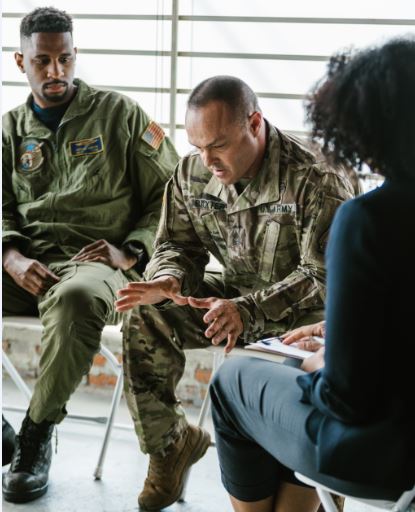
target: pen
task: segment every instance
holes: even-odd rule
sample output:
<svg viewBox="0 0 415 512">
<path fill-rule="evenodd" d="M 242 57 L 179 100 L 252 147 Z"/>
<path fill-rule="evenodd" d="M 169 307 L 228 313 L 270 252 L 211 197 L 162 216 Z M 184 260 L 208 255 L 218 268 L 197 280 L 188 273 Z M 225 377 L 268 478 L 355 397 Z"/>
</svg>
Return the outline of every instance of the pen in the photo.
<svg viewBox="0 0 415 512">
<path fill-rule="evenodd" d="M 278 337 L 269 337 L 271 338 L 267 338 L 259 340 L 260 343 L 267 345 L 271 345 L 271 342 L 275 340 L 280 341 L 280 338 Z"/>
</svg>

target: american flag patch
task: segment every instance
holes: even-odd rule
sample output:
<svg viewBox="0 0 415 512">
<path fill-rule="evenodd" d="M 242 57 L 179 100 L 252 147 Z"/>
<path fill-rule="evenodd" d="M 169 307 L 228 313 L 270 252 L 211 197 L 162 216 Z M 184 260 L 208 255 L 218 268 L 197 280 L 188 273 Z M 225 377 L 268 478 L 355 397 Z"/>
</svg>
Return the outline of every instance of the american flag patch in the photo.
<svg viewBox="0 0 415 512">
<path fill-rule="evenodd" d="M 158 150 L 165 136 L 165 134 L 163 130 L 158 124 L 153 121 L 151 121 L 147 127 L 145 131 L 142 136 L 142 139 L 152 147 L 153 149 Z"/>
</svg>

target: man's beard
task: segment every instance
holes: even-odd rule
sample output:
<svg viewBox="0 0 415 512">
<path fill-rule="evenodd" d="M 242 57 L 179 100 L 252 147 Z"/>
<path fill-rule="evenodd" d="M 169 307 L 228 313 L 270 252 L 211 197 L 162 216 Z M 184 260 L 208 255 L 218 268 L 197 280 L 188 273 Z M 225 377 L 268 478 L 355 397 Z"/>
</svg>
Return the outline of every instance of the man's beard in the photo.
<svg viewBox="0 0 415 512">
<path fill-rule="evenodd" d="M 42 88 L 43 98 L 49 102 L 54 103 L 60 103 L 64 102 L 68 95 L 69 91 L 69 86 L 66 82 L 62 82 L 58 81 L 60 82 L 54 82 L 52 83 L 60 84 L 64 86 L 64 91 L 60 94 L 49 94 L 47 90 L 48 89 L 44 87 Z"/>
</svg>

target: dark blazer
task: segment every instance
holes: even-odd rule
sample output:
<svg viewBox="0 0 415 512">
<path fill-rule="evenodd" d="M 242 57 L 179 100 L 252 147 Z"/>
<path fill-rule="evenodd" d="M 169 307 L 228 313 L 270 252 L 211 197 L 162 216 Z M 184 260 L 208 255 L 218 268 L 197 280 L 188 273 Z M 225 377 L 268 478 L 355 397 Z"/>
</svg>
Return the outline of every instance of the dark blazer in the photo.
<svg viewBox="0 0 415 512">
<path fill-rule="evenodd" d="M 326 256 L 328 277 L 327 288 L 325 368 L 320 371 L 299 377 L 298 382 L 304 391 L 303 400 L 316 406 L 307 423 L 308 433 L 315 443 L 319 471 L 336 477 L 362 483 L 381 485 L 391 489 L 403 489 L 415 483 L 415 423 L 413 419 L 415 379 L 415 247 L 415 182 L 397 183 L 386 181 L 381 187 L 341 206 L 332 225 Z"/>
</svg>

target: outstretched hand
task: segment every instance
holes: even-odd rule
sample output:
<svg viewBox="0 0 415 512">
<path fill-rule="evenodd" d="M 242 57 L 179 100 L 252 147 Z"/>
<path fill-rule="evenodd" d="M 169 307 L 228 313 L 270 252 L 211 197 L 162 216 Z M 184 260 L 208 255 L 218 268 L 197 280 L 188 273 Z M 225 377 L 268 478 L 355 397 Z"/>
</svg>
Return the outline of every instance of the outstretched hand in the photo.
<svg viewBox="0 0 415 512">
<path fill-rule="evenodd" d="M 229 353 L 234 347 L 238 338 L 243 331 L 243 323 L 238 308 L 231 300 L 212 297 L 208 298 L 198 298 L 188 297 L 188 304 L 194 308 L 205 309 L 209 309 L 203 318 L 204 322 L 209 325 L 205 332 L 206 338 L 211 338 L 212 344 L 217 345 L 226 339 L 227 343 L 225 347 L 225 352 Z"/>
<path fill-rule="evenodd" d="M 188 299 L 180 294 L 180 283 L 174 276 L 163 276 L 153 280 L 145 282 L 130 282 L 123 288 L 117 291 L 117 295 L 120 297 L 115 303 L 115 308 L 117 312 L 122 312 L 127 311 L 138 305 L 145 305 L 156 304 L 168 299 L 172 300 L 177 304 L 182 306 L 188 304 Z"/>
</svg>

